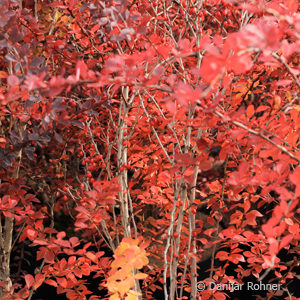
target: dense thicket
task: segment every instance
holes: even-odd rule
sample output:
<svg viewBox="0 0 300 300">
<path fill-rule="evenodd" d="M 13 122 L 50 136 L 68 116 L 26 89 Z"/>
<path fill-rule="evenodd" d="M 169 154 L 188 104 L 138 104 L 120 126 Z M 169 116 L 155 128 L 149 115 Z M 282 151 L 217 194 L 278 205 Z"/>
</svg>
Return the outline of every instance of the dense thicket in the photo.
<svg viewBox="0 0 300 300">
<path fill-rule="evenodd" d="M 296 299 L 290 285 L 297 277 L 299 230 L 300 163 L 299 148 L 299 88 L 300 16 L 297 0 L 206 0 L 61 1 L 41 0 L 20 1 L 0 0 L 0 196 L 0 275 L 2 299 L 32 299 L 49 284 L 69 299 L 102 299 L 106 296 L 112 299 L 152 299 L 159 288 L 166 299 L 224 299 L 231 291 L 208 288 L 210 284 L 241 284 L 247 281 L 280 284 L 280 288 L 263 290 L 266 298 Z M 200 291 L 199 280 L 203 280 L 206 288 Z"/>
</svg>

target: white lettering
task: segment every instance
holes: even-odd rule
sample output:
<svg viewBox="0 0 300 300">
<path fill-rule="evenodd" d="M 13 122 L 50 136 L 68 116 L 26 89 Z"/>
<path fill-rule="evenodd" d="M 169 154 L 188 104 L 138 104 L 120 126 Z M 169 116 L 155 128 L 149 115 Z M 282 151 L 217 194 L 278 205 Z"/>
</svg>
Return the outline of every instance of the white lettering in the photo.
<svg viewBox="0 0 300 300">
<path fill-rule="evenodd" d="M 209 290 L 216 290 L 221 291 L 226 290 L 232 292 L 236 290 L 241 290 L 243 286 L 243 284 L 230 283 L 224 284 L 218 284 L 214 282 L 210 282 L 209 285 Z"/>
<path fill-rule="evenodd" d="M 247 282 L 247 290 L 274 290 L 272 291 L 280 290 L 281 284 L 265 284 L 261 282 L 257 283 L 249 282 Z"/>
</svg>

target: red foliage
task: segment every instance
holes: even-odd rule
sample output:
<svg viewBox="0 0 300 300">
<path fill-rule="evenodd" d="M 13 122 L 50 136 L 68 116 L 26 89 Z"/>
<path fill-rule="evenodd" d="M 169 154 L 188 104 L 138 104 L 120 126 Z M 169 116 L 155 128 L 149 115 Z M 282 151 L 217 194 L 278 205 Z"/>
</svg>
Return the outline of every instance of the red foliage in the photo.
<svg viewBox="0 0 300 300">
<path fill-rule="evenodd" d="M 281 296 L 289 298 L 288 281 L 295 276 L 295 261 L 284 261 L 282 254 L 299 254 L 299 236 L 300 158 L 299 154 L 300 110 L 299 96 L 300 18 L 298 0 L 247 1 L 223 0 L 197 1 L 188 0 L 144 1 L 21 1 L 3 0 L 0 4 L 0 177 L 0 213 L 1 217 L 0 256 L 8 267 L 0 273 L 3 289 L 0 294 L 20 299 L 31 297 L 42 284 L 51 285 L 70 299 L 103 299 L 89 289 L 91 274 L 98 279 L 99 291 L 110 287 L 111 299 L 128 293 L 128 299 L 135 299 L 141 291 L 145 299 L 150 299 L 160 283 L 170 298 L 187 293 L 191 298 L 224 299 L 227 291 L 206 290 L 197 292 L 197 262 L 212 257 L 224 263 L 218 269 L 212 260 L 211 276 L 204 281 L 217 284 L 240 283 L 251 275 L 261 280 L 271 272 L 283 287 Z M 29 274 L 19 272 L 15 278 L 9 274 L 10 254 L 26 242 L 38 249 L 35 255 L 41 266 Z M 149 263 L 145 256 L 145 243 L 141 246 L 143 274 L 138 276 L 124 261 L 140 251 L 132 238 L 142 237 L 148 242 Z M 119 270 L 113 265 L 121 265 L 124 269 L 116 282 L 111 276 Z M 143 285 L 134 291 L 133 279 L 143 279 Z M 235 264 L 235 279 L 228 275 L 227 268 Z M 124 274 L 131 286 L 119 282 Z M 115 252 L 114 259 L 105 248 Z"/>
</svg>

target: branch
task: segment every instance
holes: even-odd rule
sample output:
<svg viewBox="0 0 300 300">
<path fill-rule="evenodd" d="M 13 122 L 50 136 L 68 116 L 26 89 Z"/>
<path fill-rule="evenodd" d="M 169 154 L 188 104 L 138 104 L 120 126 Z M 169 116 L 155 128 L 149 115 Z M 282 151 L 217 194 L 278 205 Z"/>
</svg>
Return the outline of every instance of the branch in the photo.
<svg viewBox="0 0 300 300">
<path fill-rule="evenodd" d="M 275 53 L 273 53 L 272 56 L 277 60 L 284 65 L 288 72 L 290 73 L 299 89 L 300 89 L 300 83 L 296 75 L 295 75 L 290 67 L 284 59 Z"/>
<path fill-rule="evenodd" d="M 231 121 L 233 124 L 241 128 L 242 128 L 250 133 L 260 137 L 265 140 L 267 141 L 276 147 L 296 161 L 300 164 L 300 159 L 298 158 L 284 147 L 280 145 L 279 145 L 269 138 L 263 134 L 252 129 L 239 122 L 235 121 Z M 224 115 L 221 113 L 217 111 L 214 111 L 215 114 L 222 118 L 224 118 Z"/>
<path fill-rule="evenodd" d="M 161 148 L 166 156 L 168 160 L 173 167 L 174 163 L 168 154 L 161 141 L 154 127 L 151 124 L 151 127 L 156 137 Z M 147 117 L 150 119 L 150 116 L 147 111 L 143 103 L 143 99 L 142 101 L 141 97 L 139 93 L 139 97 L 141 101 L 141 104 Z"/>
</svg>

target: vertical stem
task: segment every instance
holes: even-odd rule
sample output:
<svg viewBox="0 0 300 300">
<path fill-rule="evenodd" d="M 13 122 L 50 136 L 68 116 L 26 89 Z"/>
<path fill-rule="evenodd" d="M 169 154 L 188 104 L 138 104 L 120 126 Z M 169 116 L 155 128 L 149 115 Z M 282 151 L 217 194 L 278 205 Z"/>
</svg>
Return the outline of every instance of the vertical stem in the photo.
<svg viewBox="0 0 300 300">
<path fill-rule="evenodd" d="M 10 257 L 12 246 L 12 237 L 14 220 L 13 217 L 5 217 L 4 226 L 3 228 L 1 223 L 1 245 L 0 252 L 1 250 L 0 257 L 0 281 L 5 282 L 5 289 L 8 290 L 11 288 L 12 284 L 10 277 Z M 0 297 L 4 295 L 5 291 L 2 287 L 0 290 Z"/>
<path fill-rule="evenodd" d="M 190 268 L 191 272 L 191 299 L 195 299 L 197 294 L 197 264 L 195 256 L 197 255 L 196 242 L 194 238 L 191 243 L 192 251 L 194 255 L 191 258 L 191 264 Z M 196 186 L 198 174 L 198 166 L 195 166 L 194 175 L 194 179 L 193 186 L 190 193 L 190 203 L 193 203 L 195 199 Z M 189 214 L 189 222 L 190 232 L 192 233 L 195 229 L 195 215 L 190 213 Z"/>
<path fill-rule="evenodd" d="M 180 240 L 183 217 L 184 211 L 184 206 L 187 199 L 187 189 L 186 184 L 182 183 L 179 187 L 180 191 L 180 199 L 183 203 L 183 205 L 181 206 L 179 214 L 176 229 L 177 234 L 178 232 L 178 236 L 175 240 L 174 254 L 178 254 L 179 252 L 180 244 Z M 175 293 L 177 289 L 177 274 L 178 260 L 175 256 L 170 270 L 170 276 L 171 280 L 170 285 L 170 299 L 175 299 Z"/>
<path fill-rule="evenodd" d="M 129 87 L 122 87 L 123 100 L 121 100 L 120 111 L 120 118 L 118 132 L 118 163 L 119 167 L 127 163 L 127 145 L 122 145 L 125 140 L 124 135 L 124 128 L 126 124 L 126 119 L 128 115 L 128 107 L 126 102 L 128 98 Z M 120 205 L 121 211 L 121 220 L 125 238 L 126 237 L 129 237 L 131 234 L 129 219 L 128 198 L 127 190 L 128 184 L 127 170 L 126 168 L 120 173 L 119 178 L 121 187 L 121 191 L 119 194 Z"/>
<path fill-rule="evenodd" d="M 126 125 L 126 120 L 130 106 L 131 101 L 133 98 L 129 100 L 129 88 L 127 85 L 126 87 L 122 87 L 121 92 L 122 96 L 119 115 L 120 115 L 118 133 L 118 138 L 117 142 L 118 148 L 118 167 L 127 164 L 127 144 L 123 145 L 123 142 L 126 142 L 126 139 L 124 135 L 124 129 L 128 130 Z M 121 220 L 122 225 L 125 237 L 130 237 L 131 235 L 130 219 L 129 208 L 129 204 L 131 207 L 131 202 L 129 202 L 130 198 L 128 187 L 128 176 L 127 169 L 125 168 L 121 173 L 120 171 L 119 177 L 121 188 L 121 192 L 119 193 Z M 135 279 L 135 291 L 141 294 L 141 290 L 140 288 L 139 281 Z M 131 217 L 134 218 L 133 212 L 131 209 Z M 135 275 L 136 270 L 132 271 Z M 141 299 L 140 295 L 138 298 Z"/>
<path fill-rule="evenodd" d="M 12 282 L 10 278 L 10 258 L 12 249 L 13 231 L 14 221 L 14 217 L 4 217 L 4 226 L 2 226 L 2 218 L 0 214 L 0 281 L 5 282 L 5 289 L 0 287 L 0 297 L 5 294 L 5 290 L 9 291 L 12 286 Z M 15 169 L 13 174 L 13 178 L 16 179 L 19 177 L 19 173 L 20 165 L 22 157 L 22 149 L 18 151 L 17 158 L 17 165 Z M 27 125 L 22 126 L 18 125 L 18 130 L 21 137 L 22 133 L 26 126 Z"/>
<path fill-rule="evenodd" d="M 38 21 L 38 0 L 34 0 L 34 12 L 36 21 Z"/>
</svg>

